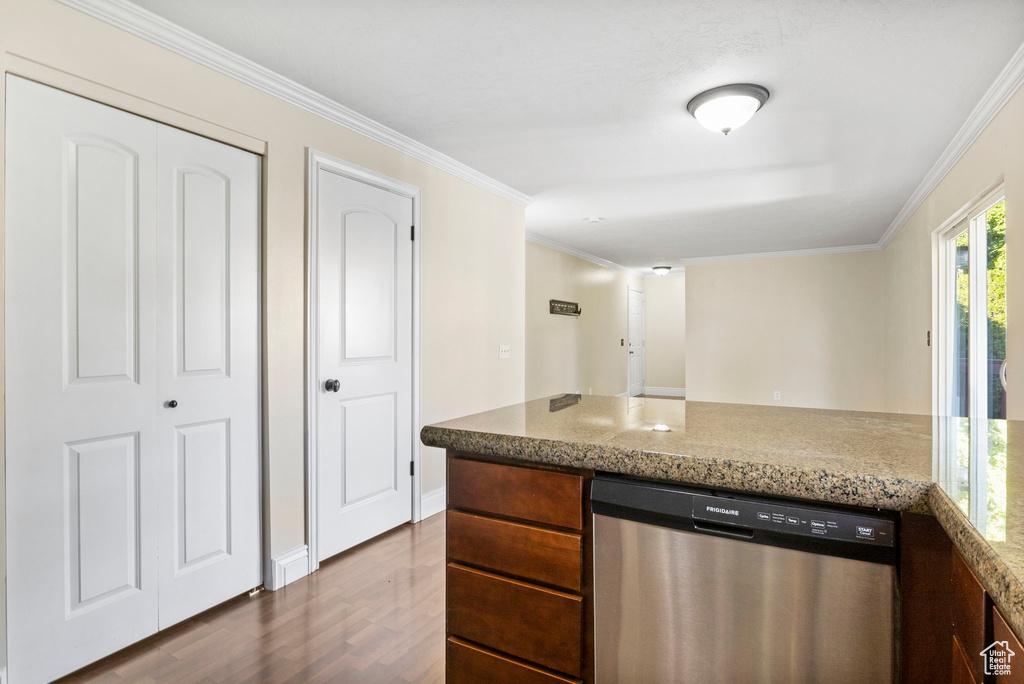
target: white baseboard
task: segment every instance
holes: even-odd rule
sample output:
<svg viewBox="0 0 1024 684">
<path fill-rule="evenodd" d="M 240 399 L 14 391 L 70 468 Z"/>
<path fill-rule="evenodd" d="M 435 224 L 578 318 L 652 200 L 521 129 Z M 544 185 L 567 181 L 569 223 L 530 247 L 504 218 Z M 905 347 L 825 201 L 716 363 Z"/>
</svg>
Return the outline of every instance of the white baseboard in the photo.
<svg viewBox="0 0 1024 684">
<path fill-rule="evenodd" d="M 657 387 L 644 387 L 644 395 L 681 397 L 685 398 L 686 394 L 685 388 Z"/>
<path fill-rule="evenodd" d="M 421 520 L 425 519 L 429 517 L 445 510 L 446 506 L 446 488 L 442 486 L 430 492 L 423 493 L 421 496 Z"/>
<path fill-rule="evenodd" d="M 628 391 L 615 395 L 618 397 L 628 397 L 629 395 Z"/>
<path fill-rule="evenodd" d="M 272 567 L 272 586 L 266 588 L 272 590 L 277 590 L 309 574 L 308 546 L 304 545 L 298 548 L 275 557 L 271 559 Z"/>
</svg>

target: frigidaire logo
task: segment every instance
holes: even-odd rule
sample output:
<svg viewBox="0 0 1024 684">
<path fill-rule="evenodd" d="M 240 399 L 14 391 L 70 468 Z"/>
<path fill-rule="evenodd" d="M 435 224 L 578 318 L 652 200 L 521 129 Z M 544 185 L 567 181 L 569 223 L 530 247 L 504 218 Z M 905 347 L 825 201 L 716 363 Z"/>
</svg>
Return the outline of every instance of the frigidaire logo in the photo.
<svg viewBox="0 0 1024 684">
<path fill-rule="evenodd" d="M 737 516 L 740 514 L 737 510 L 720 508 L 718 507 L 706 506 L 707 511 L 721 514 Z"/>
</svg>

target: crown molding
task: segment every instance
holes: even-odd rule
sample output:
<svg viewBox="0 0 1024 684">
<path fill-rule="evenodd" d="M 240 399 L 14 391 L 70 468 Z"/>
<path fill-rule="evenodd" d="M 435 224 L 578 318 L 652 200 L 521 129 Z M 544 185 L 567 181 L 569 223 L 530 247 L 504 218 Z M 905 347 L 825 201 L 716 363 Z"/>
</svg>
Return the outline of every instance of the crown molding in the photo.
<svg viewBox="0 0 1024 684">
<path fill-rule="evenodd" d="M 526 233 L 526 240 L 584 260 L 595 264 L 623 272 L 639 278 L 644 278 L 646 274 L 592 254 L 536 234 L 528 231 Z"/>
<path fill-rule="evenodd" d="M 58 2 L 232 78 L 440 169 L 519 205 L 525 206 L 533 202 L 531 197 L 479 172 L 456 160 L 330 99 L 290 79 L 278 74 L 125 0 L 58 0 Z"/>
<path fill-rule="evenodd" d="M 974 142 L 999 111 L 1024 83 L 1024 43 L 1017 50 L 989 88 L 935 163 L 901 209 L 878 241 L 878 247 L 883 248 L 887 245 Z"/>
</svg>

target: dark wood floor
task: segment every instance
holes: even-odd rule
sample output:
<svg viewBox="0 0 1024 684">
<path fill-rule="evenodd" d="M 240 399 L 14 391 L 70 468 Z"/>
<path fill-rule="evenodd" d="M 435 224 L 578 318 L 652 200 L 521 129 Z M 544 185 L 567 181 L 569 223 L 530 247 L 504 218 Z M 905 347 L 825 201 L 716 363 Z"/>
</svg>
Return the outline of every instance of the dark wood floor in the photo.
<svg viewBox="0 0 1024 684">
<path fill-rule="evenodd" d="M 444 677 L 444 514 L 438 514 L 417 525 L 406 525 L 323 563 L 319 571 L 276 592 L 261 592 L 253 597 L 239 597 L 72 675 L 64 681 L 209 683 L 214 682 L 339 682 L 349 683 L 442 682 Z"/>
</svg>

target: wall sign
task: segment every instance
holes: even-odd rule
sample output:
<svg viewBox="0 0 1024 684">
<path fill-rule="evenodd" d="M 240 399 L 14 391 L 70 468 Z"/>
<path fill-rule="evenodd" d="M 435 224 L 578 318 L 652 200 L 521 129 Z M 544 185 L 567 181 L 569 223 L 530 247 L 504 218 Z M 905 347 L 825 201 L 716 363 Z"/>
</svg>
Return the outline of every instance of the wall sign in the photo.
<svg viewBox="0 0 1024 684">
<path fill-rule="evenodd" d="M 552 299 L 553 300 L 549 300 L 549 310 L 551 314 L 574 316 L 579 316 L 581 313 L 581 309 L 578 303 Z"/>
</svg>

